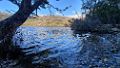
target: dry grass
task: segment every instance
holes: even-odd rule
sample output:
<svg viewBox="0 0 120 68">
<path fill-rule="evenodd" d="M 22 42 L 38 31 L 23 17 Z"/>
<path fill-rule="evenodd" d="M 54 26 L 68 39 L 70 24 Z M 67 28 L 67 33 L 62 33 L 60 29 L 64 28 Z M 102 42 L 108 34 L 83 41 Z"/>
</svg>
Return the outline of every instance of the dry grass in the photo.
<svg viewBox="0 0 120 68">
<path fill-rule="evenodd" d="M 12 14 L 1 12 L 0 13 L 0 21 L 10 16 Z"/>
<path fill-rule="evenodd" d="M 42 16 L 34 18 L 30 18 L 21 26 L 70 26 L 70 22 L 68 21 L 72 18 L 70 18 L 59 16 Z"/>
<path fill-rule="evenodd" d="M 67 17 L 61 16 L 40 16 L 38 17 L 29 17 L 27 21 L 26 19 L 26 22 L 21 26 L 51 26 L 49 27 L 56 26 L 56 27 L 59 26 L 57 27 L 61 26 L 63 27 L 64 26 L 70 26 L 71 23 L 68 21 L 72 19 Z M 12 14 L 1 12 L 0 13 L 0 20 L 2 20 L 10 16 Z"/>
</svg>

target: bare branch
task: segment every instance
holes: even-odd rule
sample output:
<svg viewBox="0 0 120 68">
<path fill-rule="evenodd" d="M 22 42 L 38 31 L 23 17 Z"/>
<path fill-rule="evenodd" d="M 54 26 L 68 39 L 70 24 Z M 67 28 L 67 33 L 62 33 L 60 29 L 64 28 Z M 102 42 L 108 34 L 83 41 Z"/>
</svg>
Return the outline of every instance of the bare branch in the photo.
<svg viewBox="0 0 120 68">
<path fill-rule="evenodd" d="M 32 8 L 33 10 L 38 8 L 39 6 L 44 7 L 46 3 L 47 4 L 48 4 L 50 3 L 46 0 L 37 0 L 32 6 Z"/>
<path fill-rule="evenodd" d="M 19 7 L 20 7 L 20 3 L 21 4 L 19 0 L 7 0 L 18 6 Z"/>
<path fill-rule="evenodd" d="M 51 7 L 60 13 L 64 16 L 63 12 L 72 7 L 73 6 L 68 6 L 63 9 L 60 9 L 50 4 L 48 4 L 50 8 Z"/>
</svg>

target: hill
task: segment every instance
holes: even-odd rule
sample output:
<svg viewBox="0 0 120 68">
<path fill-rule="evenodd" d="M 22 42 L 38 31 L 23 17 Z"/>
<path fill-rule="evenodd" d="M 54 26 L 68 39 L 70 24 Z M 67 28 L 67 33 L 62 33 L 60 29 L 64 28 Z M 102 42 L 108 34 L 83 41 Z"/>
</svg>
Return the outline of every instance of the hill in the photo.
<svg viewBox="0 0 120 68">
<path fill-rule="evenodd" d="M 70 26 L 70 22 L 69 21 L 71 18 L 60 16 L 41 16 L 37 17 L 31 17 L 21 26 Z"/>
<path fill-rule="evenodd" d="M 63 26 L 61 27 L 65 26 L 63 27 L 70 26 L 71 23 L 68 21 L 72 19 L 71 17 L 59 16 L 35 16 L 37 17 L 30 16 L 22 26 L 51 26 L 49 27 L 53 26 L 57 26 L 55 27 Z M 2 20 L 10 16 L 11 14 L 3 12 L 0 12 L 0 20 Z"/>
</svg>

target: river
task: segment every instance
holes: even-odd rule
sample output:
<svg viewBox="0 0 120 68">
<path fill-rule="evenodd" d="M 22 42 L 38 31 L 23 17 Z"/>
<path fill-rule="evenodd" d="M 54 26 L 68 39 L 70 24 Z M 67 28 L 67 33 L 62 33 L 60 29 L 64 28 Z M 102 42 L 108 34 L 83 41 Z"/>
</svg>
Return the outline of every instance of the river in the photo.
<svg viewBox="0 0 120 68">
<path fill-rule="evenodd" d="M 16 59 L 17 60 L 10 59 L 0 60 L 1 64 L 0 64 L 2 68 L 27 68 L 25 67 L 32 68 L 120 68 L 120 46 L 120 34 L 104 34 L 100 35 L 96 34 L 89 34 L 89 33 L 81 35 L 79 34 L 74 34 L 72 30 L 68 27 L 20 27 L 13 38 L 13 43 L 14 41 L 15 46 L 19 46 L 21 50 L 24 54 L 24 57 Z M 19 56 L 21 56 L 20 54 Z"/>
</svg>

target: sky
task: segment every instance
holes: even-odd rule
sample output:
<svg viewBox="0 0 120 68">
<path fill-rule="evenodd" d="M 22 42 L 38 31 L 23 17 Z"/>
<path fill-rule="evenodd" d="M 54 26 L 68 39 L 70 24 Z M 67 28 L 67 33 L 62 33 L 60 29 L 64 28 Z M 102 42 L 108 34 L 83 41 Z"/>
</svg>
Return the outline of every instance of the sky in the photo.
<svg viewBox="0 0 120 68">
<path fill-rule="evenodd" d="M 70 8 L 63 12 L 62 13 L 66 16 L 75 16 L 75 15 L 79 14 L 80 16 L 81 12 L 81 0 L 62 0 L 58 1 L 54 0 L 48 0 L 50 3 L 51 4 L 56 7 L 60 9 L 63 9 L 68 6 L 72 6 Z M 13 13 L 17 11 L 18 9 L 18 7 L 7 0 L 2 0 L 4 1 L 0 1 L 0 11 L 4 12 L 8 11 L 6 12 L 12 12 Z M 44 9 L 38 10 L 40 16 L 41 15 L 50 15 L 49 9 L 51 10 L 52 14 L 57 15 L 63 15 L 54 9 L 52 8 L 51 8 L 47 9 L 49 8 L 46 9 Z M 77 14 L 76 13 L 77 11 Z"/>
</svg>

